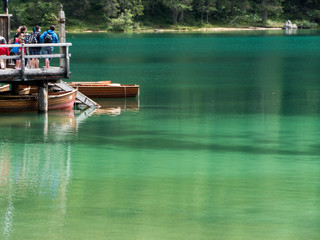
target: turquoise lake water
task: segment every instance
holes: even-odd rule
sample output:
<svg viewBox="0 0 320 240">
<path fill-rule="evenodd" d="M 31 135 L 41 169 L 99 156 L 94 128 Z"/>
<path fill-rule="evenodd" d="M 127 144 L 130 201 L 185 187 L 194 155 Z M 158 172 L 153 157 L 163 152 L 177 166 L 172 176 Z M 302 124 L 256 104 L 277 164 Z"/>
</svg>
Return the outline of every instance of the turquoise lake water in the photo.
<svg viewBox="0 0 320 240">
<path fill-rule="evenodd" d="M 60 240 L 64 239 L 161 240 L 258 240 L 281 239 L 285 240 L 320 239 L 320 79 L 320 31 L 313 30 L 288 35 L 280 31 L 252 31 L 209 34 L 200 33 L 180 34 L 155 33 L 143 34 L 69 34 L 67 40 L 73 42 L 71 63 L 72 81 L 94 81 L 111 80 L 116 83 L 140 84 L 140 97 L 135 99 L 115 99 L 97 100 L 103 107 L 97 111 L 51 112 L 46 116 L 35 113 L 0 114 L 0 239 Z"/>
</svg>

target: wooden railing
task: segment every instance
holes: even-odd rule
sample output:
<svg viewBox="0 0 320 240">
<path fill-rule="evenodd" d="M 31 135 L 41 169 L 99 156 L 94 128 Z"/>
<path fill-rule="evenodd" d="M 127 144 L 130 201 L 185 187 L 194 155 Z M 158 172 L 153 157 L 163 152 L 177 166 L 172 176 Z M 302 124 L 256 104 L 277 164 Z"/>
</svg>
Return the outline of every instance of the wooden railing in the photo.
<svg viewBox="0 0 320 240">
<path fill-rule="evenodd" d="M 70 43 L 55 43 L 33 44 L 25 44 L 1 44 L 0 47 L 7 47 L 11 49 L 15 47 L 21 47 L 21 55 L 0 56 L 0 59 L 6 59 L 21 60 L 21 70 L 7 68 L 3 70 L 0 70 L 0 80 L 15 80 L 19 81 L 43 79 L 47 77 L 50 81 L 50 78 L 70 78 L 70 59 L 71 55 L 69 52 L 69 47 L 73 45 Z M 60 58 L 60 67 L 52 67 L 44 71 L 40 71 L 40 69 L 32 69 L 26 67 L 26 61 L 35 58 L 41 59 L 48 58 Z M 33 47 L 60 47 L 60 53 L 58 54 L 52 53 L 54 54 L 29 55 L 25 54 L 25 49 Z"/>
</svg>

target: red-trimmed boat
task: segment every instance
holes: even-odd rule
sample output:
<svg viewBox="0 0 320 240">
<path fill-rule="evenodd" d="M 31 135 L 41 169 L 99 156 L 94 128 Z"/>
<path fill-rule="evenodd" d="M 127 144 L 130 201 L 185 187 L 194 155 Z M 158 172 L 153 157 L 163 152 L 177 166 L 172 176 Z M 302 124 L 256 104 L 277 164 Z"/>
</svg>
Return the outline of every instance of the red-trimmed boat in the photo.
<svg viewBox="0 0 320 240">
<path fill-rule="evenodd" d="M 0 97 L 0 112 L 11 111 L 32 111 L 38 109 L 38 99 L 37 95 L 4 95 Z M 48 94 L 48 110 L 69 110 L 73 109 L 73 108 L 77 93 L 77 89 L 76 90 L 70 91 L 51 93 Z"/>
<path fill-rule="evenodd" d="M 123 98 L 136 97 L 139 91 L 139 85 L 133 84 L 135 85 L 126 85 L 114 83 L 111 83 L 111 81 L 102 81 L 98 82 L 73 82 L 67 83 L 72 87 L 78 89 L 80 92 L 89 97 L 96 98 Z"/>
</svg>

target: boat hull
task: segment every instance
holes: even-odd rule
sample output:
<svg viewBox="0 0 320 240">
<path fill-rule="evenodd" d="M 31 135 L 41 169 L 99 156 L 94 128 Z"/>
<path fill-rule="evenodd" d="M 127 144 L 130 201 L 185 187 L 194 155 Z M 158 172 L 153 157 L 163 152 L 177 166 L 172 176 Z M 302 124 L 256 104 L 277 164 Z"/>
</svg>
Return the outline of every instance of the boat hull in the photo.
<svg viewBox="0 0 320 240">
<path fill-rule="evenodd" d="M 37 96 L 7 96 L 5 97 L 0 97 L 0 111 L 31 111 L 38 110 L 38 101 Z M 48 96 L 48 110 L 71 110 L 73 107 L 76 98 L 77 90 L 59 93 L 50 93 Z"/>
<path fill-rule="evenodd" d="M 8 84 L 6 85 L 4 85 L 0 86 L 0 92 L 5 92 L 9 91 L 10 87 L 10 85 Z"/>
<path fill-rule="evenodd" d="M 25 95 L 30 94 L 31 86 L 25 85 L 19 85 L 19 95 Z"/>
<path fill-rule="evenodd" d="M 94 98 L 127 98 L 136 97 L 138 93 L 139 89 L 139 85 L 126 85 L 101 84 L 97 83 L 87 84 L 89 83 L 84 84 L 80 82 L 78 83 L 67 83 L 72 87 L 78 89 L 80 92 L 89 97 Z"/>
</svg>

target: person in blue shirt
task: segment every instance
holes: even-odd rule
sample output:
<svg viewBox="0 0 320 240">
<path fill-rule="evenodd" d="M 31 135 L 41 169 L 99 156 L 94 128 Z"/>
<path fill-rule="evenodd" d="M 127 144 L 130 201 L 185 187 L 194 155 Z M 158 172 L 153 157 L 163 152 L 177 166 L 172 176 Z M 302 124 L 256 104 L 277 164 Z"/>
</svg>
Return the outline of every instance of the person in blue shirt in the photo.
<svg viewBox="0 0 320 240">
<path fill-rule="evenodd" d="M 55 26 L 53 25 L 51 25 L 49 30 L 45 31 L 40 37 L 40 42 L 43 43 L 59 43 L 59 41 L 58 37 L 54 31 L 55 30 Z M 43 53 L 44 55 L 49 54 L 53 54 L 53 47 L 44 47 L 43 49 Z M 45 58 L 45 68 L 49 68 L 50 66 L 50 62 L 51 58 Z"/>
</svg>

